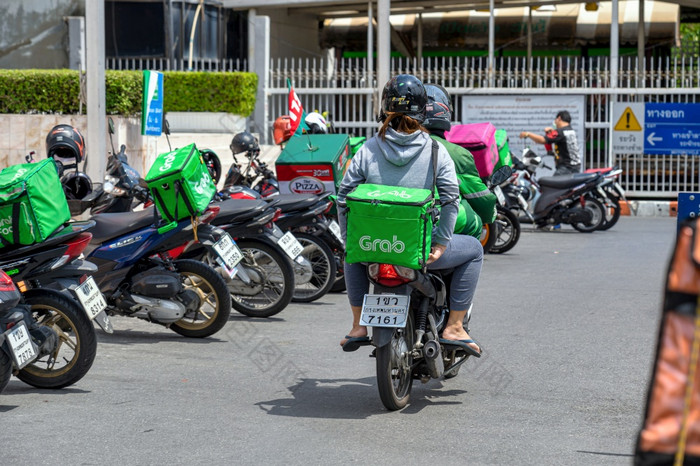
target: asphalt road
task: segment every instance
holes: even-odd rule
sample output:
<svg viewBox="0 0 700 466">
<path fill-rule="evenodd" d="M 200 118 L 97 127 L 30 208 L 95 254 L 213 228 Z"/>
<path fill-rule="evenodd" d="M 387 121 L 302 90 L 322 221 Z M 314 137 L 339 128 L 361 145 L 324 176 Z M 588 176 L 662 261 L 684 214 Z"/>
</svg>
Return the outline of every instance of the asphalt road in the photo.
<svg viewBox="0 0 700 466">
<path fill-rule="evenodd" d="M 59 391 L 37 390 L 14 378 L 0 397 L 0 464 L 24 465 L 57 464 L 105 465 L 186 464 L 424 464 L 583 465 L 630 464 L 641 420 L 654 349 L 666 269 L 675 234 L 675 219 L 624 217 L 611 231 L 585 234 L 569 230 L 536 233 L 525 226 L 519 244 L 507 254 L 486 256 L 476 298 L 471 333 L 486 349 L 483 359 L 469 362 L 455 379 L 414 384 L 411 405 L 399 412 L 386 412 L 379 398 L 368 348 L 344 354 L 337 344 L 351 325 L 345 294 L 331 294 L 312 304 L 293 304 L 272 319 L 252 319 L 233 313 L 228 325 L 216 336 L 201 340 L 186 339 L 162 327 L 133 319 L 114 318 L 115 334 L 100 333 L 97 359 L 89 373 L 76 385 Z"/>
</svg>

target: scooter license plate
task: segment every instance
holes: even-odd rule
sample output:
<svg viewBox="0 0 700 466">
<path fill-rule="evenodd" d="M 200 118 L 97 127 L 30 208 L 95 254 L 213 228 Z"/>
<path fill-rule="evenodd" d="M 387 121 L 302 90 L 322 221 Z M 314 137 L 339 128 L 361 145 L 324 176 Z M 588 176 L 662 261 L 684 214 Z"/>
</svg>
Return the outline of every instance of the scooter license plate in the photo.
<svg viewBox="0 0 700 466">
<path fill-rule="evenodd" d="M 496 185 L 493 190 L 493 191 L 497 198 L 500 205 L 505 206 L 506 204 L 506 200 L 502 190 L 500 186 Z"/>
<path fill-rule="evenodd" d="M 329 224 L 329 229 L 332 235 L 341 243 L 343 243 L 340 227 L 337 221 L 333 220 L 331 220 Z"/>
<path fill-rule="evenodd" d="M 90 320 L 92 320 L 102 311 L 107 307 L 105 299 L 100 291 L 93 278 L 90 275 L 87 280 L 77 287 L 75 289 L 75 293 Z"/>
<path fill-rule="evenodd" d="M 5 333 L 5 338 L 8 343 L 9 348 L 14 361 L 17 367 L 21 369 L 34 360 L 37 356 L 37 349 L 30 337 L 28 329 L 24 321 L 22 321 Z"/>
<path fill-rule="evenodd" d="M 410 303 L 410 296 L 404 295 L 380 294 L 381 295 L 366 294 L 364 298 L 360 322 L 361 325 L 372 327 L 395 327 L 400 328 L 405 327 Z"/>
<path fill-rule="evenodd" d="M 293 261 L 296 257 L 300 255 L 303 250 L 303 247 L 292 233 L 288 231 L 278 240 L 278 244 L 284 251 Z"/>
<path fill-rule="evenodd" d="M 236 265 L 243 259 L 243 255 L 240 249 L 229 234 L 225 233 L 222 237 L 213 247 L 215 251 L 224 264 L 227 270 L 234 270 Z"/>
</svg>

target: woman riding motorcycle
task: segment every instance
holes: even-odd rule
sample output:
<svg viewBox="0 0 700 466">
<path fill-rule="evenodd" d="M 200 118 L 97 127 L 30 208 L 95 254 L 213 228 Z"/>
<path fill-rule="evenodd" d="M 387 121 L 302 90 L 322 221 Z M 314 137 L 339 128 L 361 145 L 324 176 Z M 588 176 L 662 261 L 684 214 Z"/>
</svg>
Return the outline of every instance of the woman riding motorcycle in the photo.
<svg viewBox="0 0 700 466">
<path fill-rule="evenodd" d="M 356 186 L 367 183 L 402 186 L 410 188 L 432 188 L 432 177 L 426 177 L 426 173 L 432 173 L 432 139 L 422 124 L 426 118 L 427 94 L 422 82 L 414 76 L 403 74 L 393 78 L 385 85 L 382 95 L 382 109 L 379 119 L 382 123 L 378 134 L 365 143 L 353 158 L 340 186 L 338 194 L 339 216 L 342 235 L 346 238 L 346 211 L 343 207 L 346 196 Z M 450 288 L 450 313 L 442 339 L 460 341 L 476 351 L 482 351 L 464 329 L 463 322 L 471 305 L 480 273 L 483 257 L 483 249 L 479 241 L 471 236 L 453 234 L 458 211 L 459 195 L 459 185 L 452 160 L 444 147 L 438 143 L 437 172 L 437 189 L 442 207 L 439 224 L 432 233 L 432 242 L 428 263 L 428 270 L 453 270 Z M 360 325 L 363 297 L 369 290 L 369 281 L 366 274 L 366 267 L 360 263 L 345 263 L 345 277 L 348 295 L 353 317 L 352 329 L 340 343 L 344 350 L 351 351 L 359 344 L 368 341 L 367 328 Z"/>
</svg>

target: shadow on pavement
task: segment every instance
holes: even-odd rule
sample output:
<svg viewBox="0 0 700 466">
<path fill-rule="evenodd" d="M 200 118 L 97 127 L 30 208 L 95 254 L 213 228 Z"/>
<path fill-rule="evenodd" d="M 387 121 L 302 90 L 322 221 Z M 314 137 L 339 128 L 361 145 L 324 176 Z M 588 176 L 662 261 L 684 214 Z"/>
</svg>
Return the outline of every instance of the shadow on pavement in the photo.
<svg viewBox="0 0 700 466">
<path fill-rule="evenodd" d="M 288 388 L 292 395 L 288 398 L 282 398 L 255 403 L 268 414 L 280 416 L 333 419 L 365 419 L 371 416 L 390 413 L 382 404 L 378 393 L 374 376 L 361 379 L 315 379 L 305 378 Z M 416 385 L 412 391 L 410 404 L 398 413 L 405 414 L 417 414 L 426 406 L 439 405 L 459 404 L 462 402 L 441 399 L 466 393 L 466 390 L 441 390 L 443 384 L 434 382 L 422 386 Z"/>
</svg>

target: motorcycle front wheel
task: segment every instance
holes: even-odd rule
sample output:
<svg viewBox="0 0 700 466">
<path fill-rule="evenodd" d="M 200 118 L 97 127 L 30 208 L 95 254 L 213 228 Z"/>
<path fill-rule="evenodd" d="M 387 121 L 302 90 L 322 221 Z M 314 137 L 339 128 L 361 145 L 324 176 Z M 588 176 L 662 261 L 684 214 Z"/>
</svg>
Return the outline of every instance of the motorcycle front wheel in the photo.
<svg viewBox="0 0 700 466">
<path fill-rule="evenodd" d="M 582 222 L 578 222 L 572 223 L 573 228 L 580 232 L 590 233 L 598 229 L 605 219 L 605 208 L 599 201 L 591 197 L 589 197 L 584 200 L 585 204 L 583 208 L 591 213 L 592 217 L 591 222 L 587 224 Z M 580 202 L 576 202 L 573 207 L 581 207 Z"/>
<path fill-rule="evenodd" d="M 498 226 L 496 222 L 489 224 L 483 224 L 482 231 L 480 241 L 482 245 L 484 253 L 490 252 L 497 239 L 498 235 Z"/>
<path fill-rule="evenodd" d="M 306 283 L 300 283 L 295 286 L 292 300 L 296 302 L 311 302 L 320 298 L 326 294 L 335 283 L 337 274 L 337 268 L 335 258 L 331 249 L 322 239 L 316 236 L 303 233 L 299 233 L 295 232 L 294 235 L 304 248 L 301 255 L 311 263 L 312 271 L 312 278 Z"/>
<path fill-rule="evenodd" d="M 504 207 L 497 206 L 497 217 L 494 223 L 498 223 L 498 233 L 495 241 L 489 252 L 499 254 L 505 253 L 513 248 L 517 243 L 519 239 L 521 230 L 519 219 L 512 213 L 512 211 Z"/>
<path fill-rule="evenodd" d="M 40 293 L 31 293 L 25 297 L 25 301 L 30 307 L 33 318 L 40 325 L 50 327 L 58 336 L 58 343 L 55 351 L 48 355 L 42 356 L 23 368 L 17 375 L 19 379 L 28 384 L 38 388 L 57 389 L 72 385 L 81 379 L 89 370 L 92 365 L 96 355 L 97 343 L 96 333 L 93 325 L 81 307 L 73 300 L 57 293 L 49 293 L 42 289 Z"/>
<path fill-rule="evenodd" d="M 0 347 L 0 393 L 5 389 L 8 384 L 11 377 L 12 371 L 12 361 L 9 355 Z"/>
<path fill-rule="evenodd" d="M 245 285 L 238 276 L 233 279 L 238 281 L 230 286 L 234 288 L 247 288 L 239 293 L 235 293 L 229 288 L 231 295 L 233 309 L 246 316 L 263 318 L 270 317 L 282 311 L 291 302 L 294 289 L 294 269 L 287 257 L 276 248 L 264 243 L 240 239 L 237 243 L 243 254 L 243 258 L 238 267 L 245 267 L 250 273 L 251 283 Z"/>
<path fill-rule="evenodd" d="M 388 344 L 376 349 L 376 366 L 377 380 L 380 398 L 386 408 L 393 411 L 403 409 L 409 401 L 413 380 L 412 374 L 413 358 L 412 354 L 414 333 L 413 315 L 409 312 L 406 327 L 395 329 L 391 340 Z"/>
<path fill-rule="evenodd" d="M 187 312 L 183 318 L 172 324 L 170 328 L 177 333 L 185 337 L 200 338 L 211 336 L 223 328 L 229 319 L 231 308 L 231 298 L 225 281 L 213 268 L 204 263 L 189 259 L 175 261 L 175 267 L 182 278 L 184 289 L 194 292 L 199 298 L 201 304 L 196 310 Z"/>
</svg>

